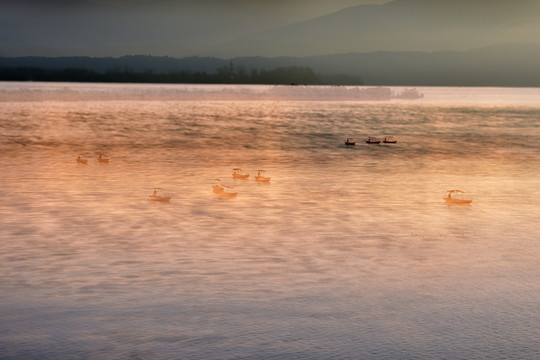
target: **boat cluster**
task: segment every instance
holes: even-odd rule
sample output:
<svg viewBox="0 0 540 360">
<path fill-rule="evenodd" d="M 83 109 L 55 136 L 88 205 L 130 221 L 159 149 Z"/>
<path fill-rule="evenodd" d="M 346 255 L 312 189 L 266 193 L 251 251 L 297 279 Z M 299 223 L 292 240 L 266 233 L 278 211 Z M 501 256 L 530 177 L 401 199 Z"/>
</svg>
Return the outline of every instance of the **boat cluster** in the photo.
<svg viewBox="0 0 540 360">
<path fill-rule="evenodd" d="M 232 189 L 234 187 L 222 183 L 221 179 L 216 179 L 217 183 L 213 185 L 213 193 L 217 196 L 223 198 L 234 198 L 237 196 L 237 192 L 226 191 L 228 189 Z M 465 193 L 464 191 L 458 190 L 447 190 L 447 196 L 443 198 L 447 204 L 471 204 L 473 200 L 453 197 L 453 195 Z M 171 197 L 158 194 L 158 190 L 163 190 L 160 188 L 155 188 L 153 194 L 149 195 L 148 199 L 153 201 L 170 202 Z M 232 175 L 233 179 L 245 180 L 249 180 L 250 174 L 243 172 L 241 168 L 233 168 Z M 266 176 L 265 175 L 265 170 L 259 169 L 256 176 L 254 178 L 256 182 L 265 183 L 269 183 L 271 178 Z M 374 137 L 369 137 L 365 142 L 369 144 L 380 144 L 381 140 Z M 86 165 L 88 163 L 88 159 L 83 158 L 80 154 L 76 159 L 77 163 Z M 390 135 L 384 138 L 383 143 L 393 144 L 397 142 Z M 100 153 L 96 160 L 100 163 L 109 163 L 109 159 L 103 157 Z M 355 142 L 348 138 L 345 143 L 347 145 L 355 145 Z"/>
<path fill-rule="evenodd" d="M 217 183 L 213 185 L 213 191 L 216 196 L 223 198 L 235 198 L 238 192 L 230 192 L 225 189 L 231 189 L 234 187 L 223 184 L 220 179 L 216 179 Z M 232 175 L 233 179 L 244 180 L 249 180 L 250 175 L 248 173 L 244 173 L 241 168 L 233 168 L 233 172 Z M 265 170 L 259 169 L 256 176 L 254 177 L 255 181 L 262 183 L 270 183 L 270 177 L 265 176 Z"/>
<path fill-rule="evenodd" d="M 213 192 L 217 197 L 231 199 L 237 197 L 237 192 L 229 191 L 234 187 L 225 184 L 219 179 L 215 179 L 215 184 L 212 185 Z M 149 195 L 149 200 L 155 201 L 166 202 L 170 202 L 171 197 L 159 194 L 158 191 L 163 189 L 159 188 L 155 188 L 153 194 Z M 249 180 L 249 174 L 244 172 L 239 168 L 234 168 L 232 175 L 233 179 L 245 180 Z M 255 177 L 255 181 L 263 183 L 270 183 L 270 177 L 264 176 L 265 170 L 259 169 Z"/>
<path fill-rule="evenodd" d="M 155 188 L 153 194 L 149 195 L 147 199 L 154 201 L 169 202 L 171 198 L 170 196 L 165 196 L 158 194 L 158 190 L 163 190 L 160 188 Z M 84 154 L 79 154 L 77 158 L 76 159 L 77 163 L 85 165 L 89 164 L 88 163 L 88 159 L 84 158 Z M 96 159 L 98 163 L 108 164 L 109 163 L 109 159 L 102 156 L 101 152 Z"/>
<path fill-rule="evenodd" d="M 213 192 L 216 196 L 224 198 L 235 198 L 238 193 L 228 191 L 226 190 L 234 187 L 223 184 L 220 179 L 216 179 L 217 183 L 213 185 Z M 148 199 L 153 201 L 170 202 L 171 196 L 164 195 L 158 192 L 164 189 L 160 188 L 155 188 L 152 194 L 148 196 Z M 250 176 L 248 173 L 244 173 L 241 168 L 234 168 L 232 174 L 233 179 L 248 180 Z M 269 183 L 271 178 L 265 175 L 265 170 L 259 169 L 256 176 L 254 176 L 255 181 L 261 183 Z M 79 154 L 76 160 L 78 164 L 88 165 L 88 159 L 84 158 L 84 154 Z M 97 159 L 97 163 L 109 163 L 109 159 L 102 156 L 100 153 Z"/>
<path fill-rule="evenodd" d="M 233 168 L 232 178 L 237 179 L 248 180 L 250 175 L 248 173 L 244 173 L 241 168 Z M 259 169 L 257 175 L 254 177 L 257 182 L 268 182 L 270 181 L 270 177 L 268 177 L 264 176 L 265 172 L 265 170 Z"/>
<path fill-rule="evenodd" d="M 395 144 L 398 142 L 391 136 L 385 136 L 383 140 L 377 137 L 368 137 L 367 141 L 366 139 L 365 141 L 366 143 L 371 145 L 372 144 L 377 145 L 382 143 L 385 144 Z M 356 142 L 350 138 L 346 138 L 345 145 L 349 146 L 353 146 L 357 143 Z"/>
</svg>

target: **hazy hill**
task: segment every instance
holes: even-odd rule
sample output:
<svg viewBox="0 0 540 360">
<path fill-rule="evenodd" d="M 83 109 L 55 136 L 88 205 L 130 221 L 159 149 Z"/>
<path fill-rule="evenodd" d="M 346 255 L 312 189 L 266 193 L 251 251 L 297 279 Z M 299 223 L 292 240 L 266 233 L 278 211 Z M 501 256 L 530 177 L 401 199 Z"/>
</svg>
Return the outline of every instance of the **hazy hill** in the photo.
<svg viewBox="0 0 540 360">
<path fill-rule="evenodd" d="M 337 0 L 332 2 L 320 0 L 270 1 L 236 0 L 167 0 L 137 1 L 103 0 L 0 0 L 0 56 L 120 56 L 128 54 L 168 55 L 176 57 L 201 56 L 235 57 L 240 56 L 305 56 L 355 52 L 390 51 L 456 51 L 502 43 L 540 43 L 540 0 L 397 0 L 386 2 L 378 0 L 378 4 L 343 7 L 357 3 L 361 0 Z"/>
<path fill-rule="evenodd" d="M 353 75 L 360 75 L 366 84 L 378 85 L 471 86 L 540 86 L 540 69 L 537 61 L 540 57 L 540 44 L 512 44 L 480 48 L 468 51 L 412 52 L 379 52 L 324 56 L 304 58 L 306 66 L 310 66 L 317 72 L 323 72 L 338 68 L 343 72 Z"/>
<path fill-rule="evenodd" d="M 130 54 L 166 55 L 179 57 L 203 55 L 212 56 L 214 46 L 250 33 L 293 23 L 332 12 L 359 2 L 359 0 L 335 0 L 331 2 L 324 0 L 266 1 L 240 0 L 139 0 L 0 0 L 0 56 L 119 56 Z"/>
<path fill-rule="evenodd" d="M 345 74 L 352 76 L 360 76 L 366 85 L 444 85 L 467 86 L 540 86 L 540 69 L 537 62 L 540 57 L 540 44 L 509 44 L 480 48 L 468 51 L 412 52 L 382 52 L 356 53 L 303 57 L 238 57 L 230 60 L 216 58 L 194 57 L 178 59 L 167 57 L 137 56 L 128 56 L 117 58 L 66 57 L 58 58 L 24 57 L 20 58 L 0 57 L 0 68 L 35 67 L 52 69 L 73 68 L 82 68 L 100 72 L 111 70 L 115 71 L 168 73 L 181 71 L 215 73 L 218 68 L 233 65 L 235 69 L 247 72 L 264 69 L 268 70 L 288 66 L 309 67 L 321 75 Z"/>
<path fill-rule="evenodd" d="M 304 57 L 251 57 L 235 58 L 234 63 L 238 66 L 261 68 L 273 68 L 279 66 L 309 66 L 317 73 L 322 74 L 342 73 L 354 76 L 360 76 L 365 84 L 372 85 L 475 86 L 540 86 L 540 68 L 537 63 L 540 58 L 540 44 L 508 44 L 481 48 L 465 51 L 409 52 L 394 52 L 386 51 L 362 53 L 354 53 Z"/>
<path fill-rule="evenodd" d="M 238 54 L 268 56 L 299 56 L 354 52 L 387 51 L 430 51 L 461 50 L 492 45 L 500 43 L 525 42 L 540 42 L 540 2 L 536 0 L 476 0 L 472 1 L 460 0 L 397 0 L 381 5 L 365 5 L 352 7 L 327 15 L 275 29 L 251 34 L 223 44 L 213 52 L 221 56 L 234 56 Z"/>
</svg>

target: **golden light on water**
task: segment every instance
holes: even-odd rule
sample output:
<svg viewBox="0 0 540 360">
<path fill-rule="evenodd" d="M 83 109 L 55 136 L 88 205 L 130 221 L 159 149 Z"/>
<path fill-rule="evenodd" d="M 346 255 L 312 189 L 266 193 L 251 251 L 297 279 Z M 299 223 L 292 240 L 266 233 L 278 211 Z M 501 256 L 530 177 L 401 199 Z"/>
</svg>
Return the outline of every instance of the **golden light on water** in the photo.
<svg viewBox="0 0 540 360">
<path fill-rule="evenodd" d="M 261 349 L 280 348 L 296 355 L 314 344 L 330 349 L 338 357 L 368 357 L 378 351 L 390 358 L 403 358 L 421 348 L 430 358 L 504 356 L 535 354 L 535 332 L 540 321 L 538 284 L 540 247 L 537 242 L 540 186 L 537 117 L 540 105 L 522 105 L 512 89 L 499 89 L 511 103 L 487 107 L 484 93 L 477 89 L 427 89 L 421 102 L 200 101 L 88 101 L 0 102 L 2 130 L 0 219 L 0 279 L 2 285 L 0 323 L 10 326 L 0 341 L 0 348 L 19 348 L 20 343 L 43 350 L 34 340 L 41 337 L 53 356 L 65 345 L 75 343 L 91 356 L 100 357 L 95 345 L 104 343 L 106 356 L 135 352 L 166 357 L 171 346 L 191 358 L 203 354 L 210 358 L 250 358 Z M 460 189 L 471 205 L 446 205 L 447 191 Z M 393 136 L 397 144 L 367 145 L 367 136 Z M 235 167 L 250 175 L 247 179 L 232 178 Z M 509 137 L 508 133 L 528 133 L 528 139 Z M 155 193 L 171 201 L 149 201 Z M 269 182 L 255 180 L 261 169 Z M 344 145 L 347 136 L 357 141 L 354 146 Z M 312 358 L 329 358 L 331 354 L 318 352 Z M 76 163 L 80 153 L 89 163 Z M 98 162 L 100 153 L 109 163 Z"/>
</svg>

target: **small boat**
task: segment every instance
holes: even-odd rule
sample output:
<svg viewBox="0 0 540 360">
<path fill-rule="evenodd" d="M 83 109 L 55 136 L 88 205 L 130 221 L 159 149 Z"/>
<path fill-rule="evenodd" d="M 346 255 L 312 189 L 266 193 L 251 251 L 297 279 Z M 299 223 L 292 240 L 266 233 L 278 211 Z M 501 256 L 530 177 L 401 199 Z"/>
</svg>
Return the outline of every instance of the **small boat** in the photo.
<svg viewBox="0 0 540 360">
<path fill-rule="evenodd" d="M 103 163 L 109 163 L 109 159 L 107 158 L 103 158 L 101 154 L 99 154 L 98 159 L 97 158 L 98 162 Z"/>
<path fill-rule="evenodd" d="M 242 172 L 242 169 L 238 168 L 234 168 L 232 174 L 233 178 L 238 179 L 247 179 L 249 178 L 249 174 L 246 174 Z"/>
<path fill-rule="evenodd" d="M 348 138 L 347 138 L 345 142 L 345 145 L 354 146 L 355 144 L 354 140 L 353 142 L 352 139 Z"/>
<path fill-rule="evenodd" d="M 384 138 L 383 143 L 392 144 L 393 144 L 397 143 L 397 140 L 394 140 L 392 136 L 388 136 Z"/>
<path fill-rule="evenodd" d="M 264 176 L 265 170 L 258 170 L 258 173 L 256 177 L 255 175 L 255 180 L 259 182 L 268 182 L 270 181 L 270 177 L 268 177 Z"/>
<path fill-rule="evenodd" d="M 379 144 L 381 143 L 380 139 L 373 137 L 369 137 L 366 141 L 367 144 Z"/>
<path fill-rule="evenodd" d="M 168 202 L 170 201 L 171 197 L 169 196 L 162 196 L 157 194 L 157 190 L 160 190 L 160 188 L 155 188 L 153 194 L 151 195 L 149 195 L 149 200 L 155 201 Z"/>
<path fill-rule="evenodd" d="M 216 196 L 224 198 L 235 198 L 237 194 L 238 193 L 227 192 L 225 191 L 225 187 L 231 188 L 230 187 L 222 184 L 215 184 L 217 185 L 213 185 L 213 191 Z"/>
<path fill-rule="evenodd" d="M 81 155 L 79 155 L 76 160 L 78 163 L 83 164 L 87 164 L 88 162 L 88 160 L 86 159 L 81 158 Z"/>
<path fill-rule="evenodd" d="M 464 191 L 458 190 L 449 190 L 447 195 L 448 196 L 444 197 L 445 202 L 449 204 L 469 204 L 473 201 L 472 200 L 466 199 L 461 199 L 452 197 L 452 194 L 457 193 L 464 193 Z"/>
</svg>

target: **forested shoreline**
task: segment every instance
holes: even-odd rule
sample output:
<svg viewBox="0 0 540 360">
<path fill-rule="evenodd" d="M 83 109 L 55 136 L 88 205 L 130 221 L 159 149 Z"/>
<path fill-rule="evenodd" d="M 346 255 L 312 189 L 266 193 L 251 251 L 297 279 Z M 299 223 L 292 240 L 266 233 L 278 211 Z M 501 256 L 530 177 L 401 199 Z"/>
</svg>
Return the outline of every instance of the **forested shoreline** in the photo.
<svg viewBox="0 0 540 360">
<path fill-rule="evenodd" d="M 49 69 L 38 67 L 10 67 L 0 68 L 0 81 L 34 81 L 57 82 L 85 82 L 108 83 L 170 83 L 213 84 L 277 84 L 334 85 L 362 85 L 361 77 L 346 75 L 324 75 L 316 74 L 311 68 L 298 66 L 278 67 L 272 70 L 259 69 L 250 69 L 249 71 L 242 67 L 235 68 L 231 63 L 217 69 L 215 73 L 182 71 L 173 71 L 165 73 L 159 73 L 149 69 L 142 71 L 134 71 L 128 67 L 121 69 L 114 69 L 103 72 L 98 72 L 90 69 L 78 68 Z"/>
</svg>

